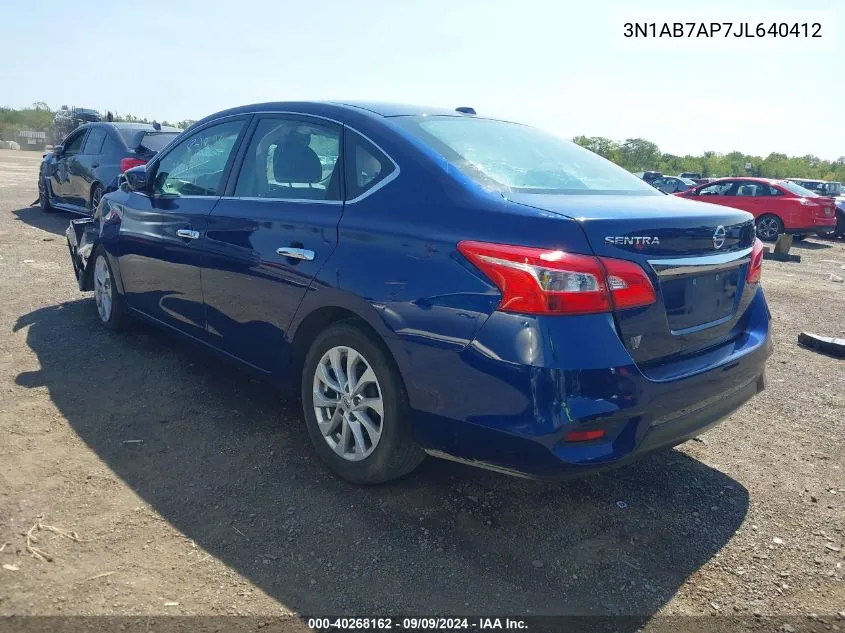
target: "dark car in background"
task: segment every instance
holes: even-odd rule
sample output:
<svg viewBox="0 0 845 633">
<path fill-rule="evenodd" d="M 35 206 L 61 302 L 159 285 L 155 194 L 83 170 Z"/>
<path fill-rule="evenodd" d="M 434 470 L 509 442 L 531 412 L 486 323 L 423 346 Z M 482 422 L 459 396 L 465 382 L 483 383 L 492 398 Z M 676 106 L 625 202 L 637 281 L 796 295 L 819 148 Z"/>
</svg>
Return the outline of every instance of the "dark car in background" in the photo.
<svg viewBox="0 0 845 633">
<path fill-rule="evenodd" d="M 683 172 L 678 175 L 679 178 L 685 178 L 693 180 L 698 180 L 702 179 L 702 175 L 697 172 Z"/>
<path fill-rule="evenodd" d="M 657 171 L 645 171 L 633 173 L 635 176 L 646 182 L 650 184 L 655 180 L 662 177 L 661 172 Z"/>
<path fill-rule="evenodd" d="M 651 181 L 649 184 L 666 194 L 676 193 L 686 191 L 691 188 L 696 186 L 698 184 L 693 180 L 688 178 L 668 176 L 662 176 Z"/>
<path fill-rule="evenodd" d="M 144 164 L 181 132 L 178 128 L 164 127 L 156 124 L 101 122 L 96 122 L 82 125 L 68 135 L 63 144 L 56 147 L 44 156 L 39 172 L 38 187 L 40 206 L 46 211 L 55 208 L 78 213 L 92 213 L 103 194 L 117 189 L 120 174 L 132 167 Z"/>
<path fill-rule="evenodd" d="M 796 178 L 788 178 L 788 180 L 821 196 L 835 198 L 842 193 L 841 183 L 821 180 Z"/>
</svg>

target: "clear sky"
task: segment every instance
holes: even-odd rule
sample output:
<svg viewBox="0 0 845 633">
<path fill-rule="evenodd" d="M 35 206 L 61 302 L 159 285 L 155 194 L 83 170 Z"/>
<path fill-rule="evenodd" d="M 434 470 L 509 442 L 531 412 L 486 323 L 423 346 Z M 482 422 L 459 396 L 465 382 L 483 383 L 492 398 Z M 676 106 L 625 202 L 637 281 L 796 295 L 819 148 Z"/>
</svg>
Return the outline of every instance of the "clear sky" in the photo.
<svg viewBox="0 0 845 633">
<path fill-rule="evenodd" d="M 471 105 L 476 111 L 537 125 L 565 137 L 582 134 L 622 139 L 639 136 L 656 142 L 663 151 L 678 154 L 737 150 L 762 156 L 774 151 L 832 159 L 845 154 L 845 0 L 705 0 L 706 15 L 719 22 L 735 19 L 735 10 L 770 12 L 779 9 L 838 10 L 827 28 L 840 34 L 839 43 L 825 51 L 747 45 L 743 51 L 688 52 L 679 47 L 661 52 L 618 47 L 623 21 L 641 10 L 644 18 L 674 21 L 690 3 L 677 0 L 243 0 L 214 1 L 148 0 L 0 0 L 0 105 L 20 107 L 42 100 L 54 108 L 68 104 L 168 120 L 196 119 L 226 107 L 261 101 L 310 99 L 395 101 L 442 106 Z"/>
</svg>

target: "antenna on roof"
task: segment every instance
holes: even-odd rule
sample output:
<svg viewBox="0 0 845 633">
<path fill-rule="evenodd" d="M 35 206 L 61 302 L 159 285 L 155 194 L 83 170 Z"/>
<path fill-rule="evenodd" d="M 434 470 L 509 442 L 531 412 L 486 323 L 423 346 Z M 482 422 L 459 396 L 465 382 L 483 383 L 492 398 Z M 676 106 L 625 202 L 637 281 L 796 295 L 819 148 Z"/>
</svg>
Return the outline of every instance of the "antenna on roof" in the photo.
<svg viewBox="0 0 845 633">
<path fill-rule="evenodd" d="M 471 107 L 467 107 L 463 106 L 461 107 L 457 107 L 455 110 L 460 113 L 464 114 L 475 115 L 476 113 L 475 109 Z"/>
</svg>

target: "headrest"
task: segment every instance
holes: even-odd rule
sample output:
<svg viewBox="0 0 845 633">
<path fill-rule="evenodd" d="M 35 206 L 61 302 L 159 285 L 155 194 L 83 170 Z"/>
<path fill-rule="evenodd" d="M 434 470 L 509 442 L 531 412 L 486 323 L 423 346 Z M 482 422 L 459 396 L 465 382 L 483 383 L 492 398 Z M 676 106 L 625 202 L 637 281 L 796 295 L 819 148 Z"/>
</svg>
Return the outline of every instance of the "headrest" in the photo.
<svg viewBox="0 0 845 633">
<path fill-rule="evenodd" d="M 274 152 L 273 165 L 275 180 L 280 183 L 316 183 L 322 181 L 322 166 L 316 153 L 307 145 L 295 140 L 290 140 Z"/>
</svg>

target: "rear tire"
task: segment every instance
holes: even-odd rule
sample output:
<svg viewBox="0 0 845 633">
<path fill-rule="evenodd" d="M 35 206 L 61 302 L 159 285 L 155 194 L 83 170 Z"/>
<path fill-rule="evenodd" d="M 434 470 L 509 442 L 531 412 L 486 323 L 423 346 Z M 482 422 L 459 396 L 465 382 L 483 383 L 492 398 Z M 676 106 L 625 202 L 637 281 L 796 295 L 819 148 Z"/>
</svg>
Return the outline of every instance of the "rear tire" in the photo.
<svg viewBox="0 0 845 633">
<path fill-rule="evenodd" d="M 837 221 L 836 226 L 833 232 L 833 237 L 845 237 L 845 212 L 841 211 L 837 209 L 836 216 Z"/>
<path fill-rule="evenodd" d="M 123 329 L 126 319 L 126 311 L 123 299 L 116 286 L 112 269 L 105 252 L 102 248 L 98 248 L 94 257 L 92 274 L 93 280 L 95 304 L 100 321 L 107 327 L 113 330 Z"/>
<path fill-rule="evenodd" d="M 784 228 L 782 220 L 774 214 L 765 214 L 756 219 L 755 225 L 757 237 L 763 241 L 775 241 L 779 234 L 783 232 Z"/>
<path fill-rule="evenodd" d="M 309 436 L 320 458 L 339 477 L 356 484 L 377 484 L 399 478 L 411 472 L 423 461 L 425 454 L 414 439 L 408 398 L 394 361 L 380 343 L 362 328 L 349 321 L 333 324 L 318 335 L 311 345 L 303 364 L 301 394 L 304 418 Z"/>
</svg>

